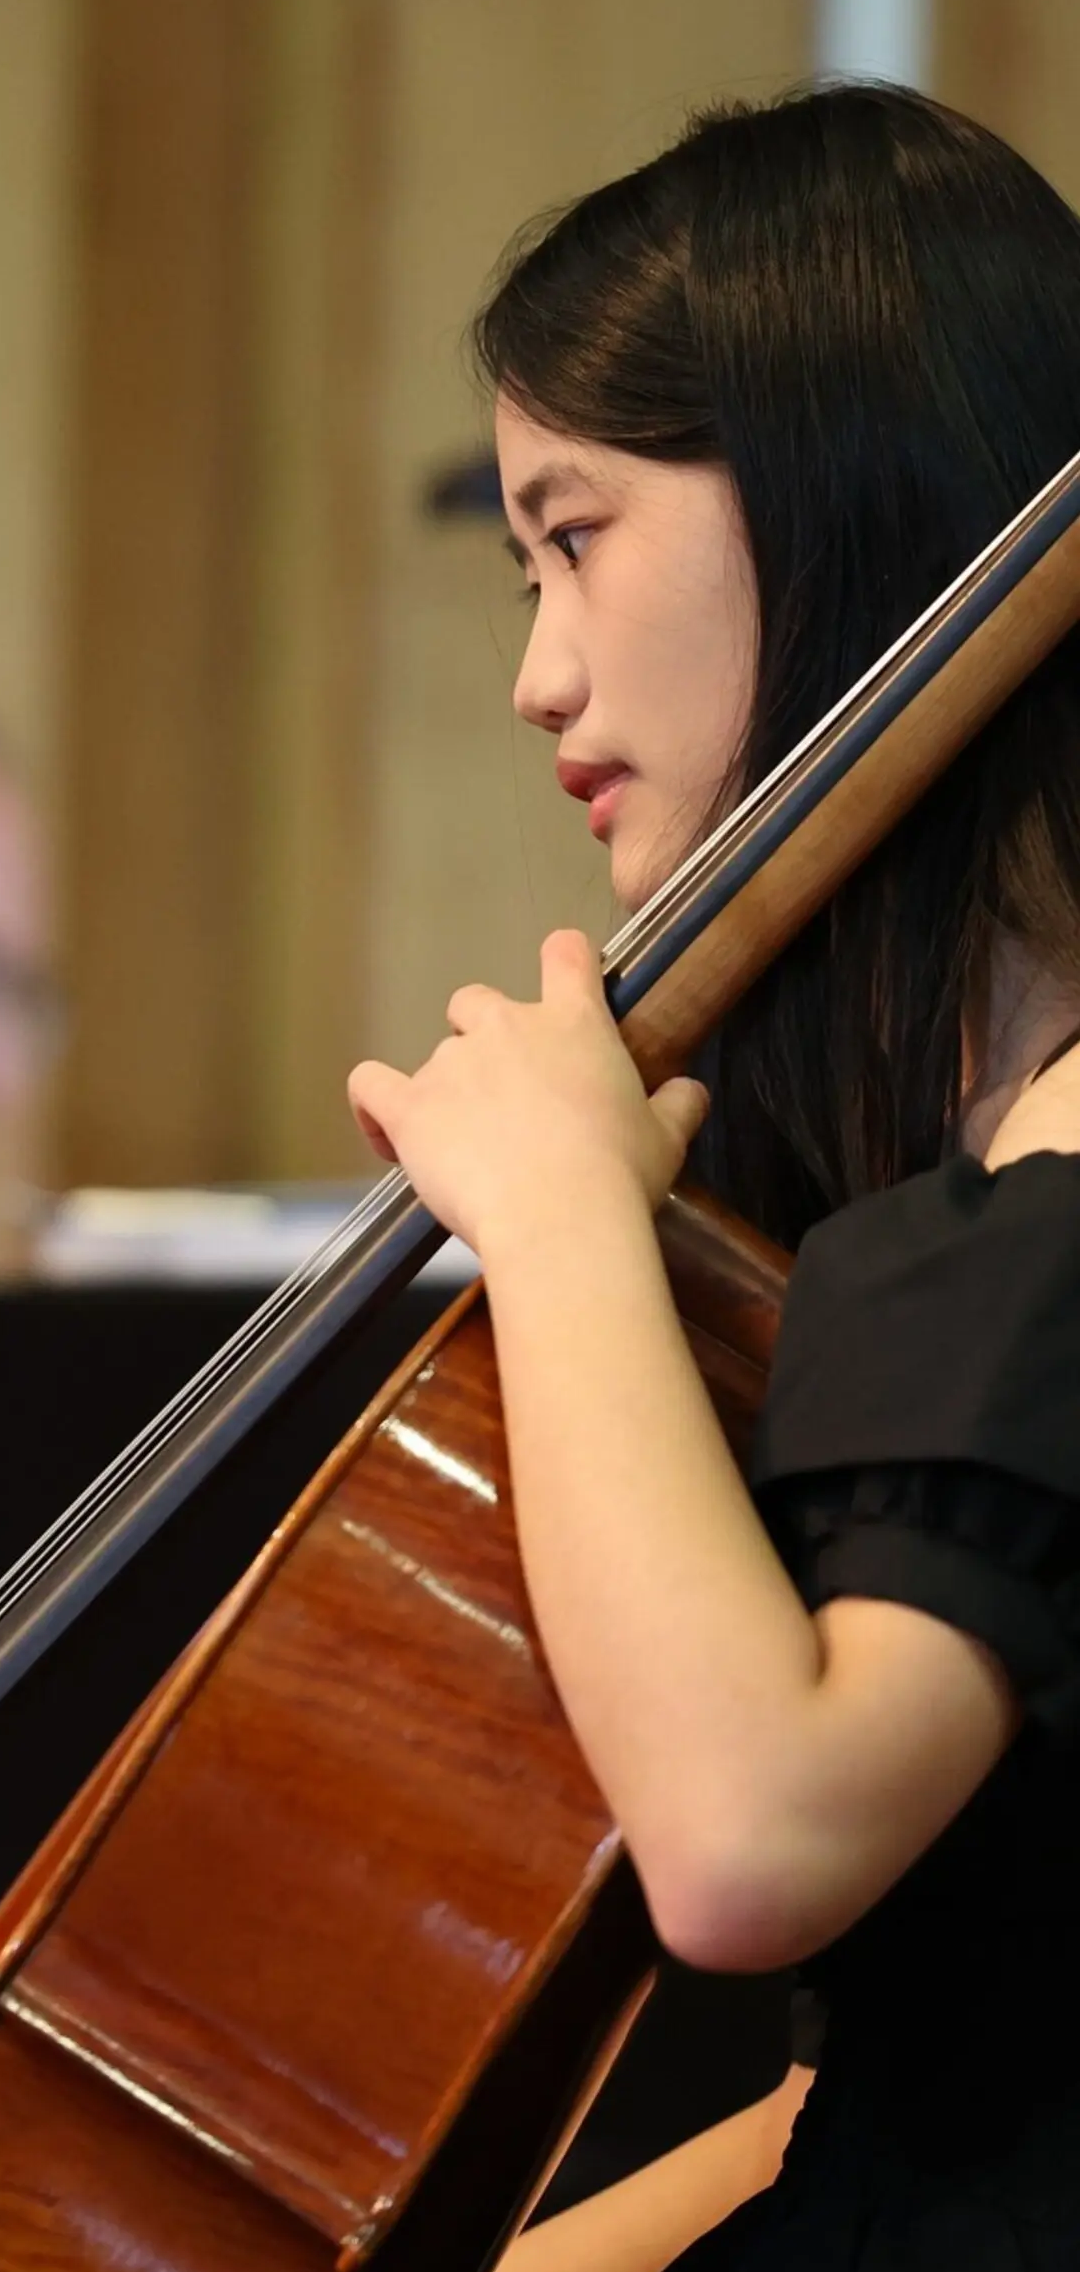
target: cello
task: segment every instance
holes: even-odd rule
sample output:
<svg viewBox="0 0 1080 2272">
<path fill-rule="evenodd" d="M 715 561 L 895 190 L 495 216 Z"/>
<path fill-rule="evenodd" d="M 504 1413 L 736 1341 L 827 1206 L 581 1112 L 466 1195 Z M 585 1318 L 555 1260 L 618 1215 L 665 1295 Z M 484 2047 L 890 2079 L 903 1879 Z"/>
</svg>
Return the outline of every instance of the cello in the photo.
<svg viewBox="0 0 1080 2272">
<path fill-rule="evenodd" d="M 492 1340 L 479 1284 L 467 1290 L 400 1366 L 99 1765 L 0 1906 L 0 2263 L 69 2272 L 323 2272 L 439 2265 L 441 2272 L 486 2272 L 506 2246 L 648 1986 L 656 1945 L 621 1838 L 561 1717 L 519 1571 Z M 604 960 L 610 1002 L 647 1087 L 675 1072 L 729 1007 L 1080 617 L 1080 456 L 1058 475 L 612 941 Z M 11 1690 L 158 1527 L 182 1513 L 285 1391 L 430 1255 L 443 1234 L 395 1173 L 0 1581 L 0 1686 Z M 687 1336 L 736 1452 L 745 1457 L 783 1301 L 786 1257 L 714 1203 L 682 1188 L 661 1209 L 657 1229 Z"/>
</svg>

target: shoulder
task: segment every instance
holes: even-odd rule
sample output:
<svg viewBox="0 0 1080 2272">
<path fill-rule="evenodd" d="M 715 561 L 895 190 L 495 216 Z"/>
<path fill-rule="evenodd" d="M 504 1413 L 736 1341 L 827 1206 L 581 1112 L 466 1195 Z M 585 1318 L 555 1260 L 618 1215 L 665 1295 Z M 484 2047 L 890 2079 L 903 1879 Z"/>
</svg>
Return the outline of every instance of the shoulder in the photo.
<svg viewBox="0 0 1080 2272">
<path fill-rule="evenodd" d="M 1080 1042 L 1025 1089 L 1002 1121 L 988 1149 L 984 1164 L 990 1173 L 1036 1152 L 1080 1153 Z"/>
</svg>

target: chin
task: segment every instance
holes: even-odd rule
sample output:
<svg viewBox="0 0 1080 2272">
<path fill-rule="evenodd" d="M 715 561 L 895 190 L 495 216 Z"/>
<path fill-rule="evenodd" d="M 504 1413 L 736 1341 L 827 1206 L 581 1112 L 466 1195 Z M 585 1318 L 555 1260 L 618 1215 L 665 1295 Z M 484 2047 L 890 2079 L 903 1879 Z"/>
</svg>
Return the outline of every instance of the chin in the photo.
<svg viewBox="0 0 1080 2272">
<path fill-rule="evenodd" d="M 658 859 L 655 847 L 621 847 L 616 843 L 611 846 L 611 881 L 614 894 L 629 915 L 635 915 L 642 909 L 667 880 L 677 863 Z"/>
</svg>

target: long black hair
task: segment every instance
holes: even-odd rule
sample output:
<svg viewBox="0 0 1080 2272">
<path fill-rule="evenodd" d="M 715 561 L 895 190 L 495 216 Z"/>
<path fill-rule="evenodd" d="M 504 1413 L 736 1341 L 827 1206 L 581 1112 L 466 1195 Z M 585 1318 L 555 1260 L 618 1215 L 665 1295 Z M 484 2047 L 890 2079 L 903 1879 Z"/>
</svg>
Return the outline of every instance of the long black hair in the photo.
<svg viewBox="0 0 1080 2272">
<path fill-rule="evenodd" d="M 764 109 L 740 105 L 696 116 L 679 142 L 633 174 L 600 188 L 514 245 L 473 333 L 482 374 L 542 425 L 654 459 L 724 465 L 736 483 L 757 576 L 762 636 L 755 705 L 738 772 L 740 792 L 754 784 L 1080 444 L 1080 221 L 1024 159 L 979 125 L 907 90 L 863 83 L 795 93 Z M 745 1213 L 792 1246 L 812 1221 L 850 1197 L 935 1164 L 955 1145 L 961 1070 L 961 1008 L 986 981 L 990 944 L 1000 927 L 1034 947 L 1043 962 L 1080 979 L 1080 657 L 1073 637 L 1037 673 L 735 1009 L 701 1062 L 715 1102 L 695 1163 Z"/>
</svg>

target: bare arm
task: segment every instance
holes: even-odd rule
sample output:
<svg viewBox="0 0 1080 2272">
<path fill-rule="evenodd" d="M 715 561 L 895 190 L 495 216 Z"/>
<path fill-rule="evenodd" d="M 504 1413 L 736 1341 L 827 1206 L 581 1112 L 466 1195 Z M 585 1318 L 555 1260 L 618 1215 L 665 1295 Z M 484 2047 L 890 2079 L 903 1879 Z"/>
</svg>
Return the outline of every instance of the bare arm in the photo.
<svg viewBox="0 0 1080 2272">
<path fill-rule="evenodd" d="M 554 1675 L 579 1738 L 634 1852 L 662 1937 L 688 1961 L 730 1969 L 780 1967 L 833 1937 L 876 1899 L 961 1807 L 1009 1740 L 1015 1717 L 1005 1678 L 981 1646 L 924 1614 L 886 1603 L 842 1600 L 812 1619 L 778 1559 L 732 1459 L 685 1342 L 665 1278 L 649 1207 L 633 1183 L 612 1178 L 600 1191 L 556 1194 L 490 1239 L 483 1256 L 500 1368 L 524 1566 Z"/>
<path fill-rule="evenodd" d="M 795 2066 L 771 2096 L 693 2139 L 618 2184 L 520 2236 L 501 2261 L 500 2272 L 660 2272 L 700 2236 L 724 2220 L 742 2202 L 774 2182 L 792 2126 L 812 2077 L 810 2070 Z"/>
</svg>

